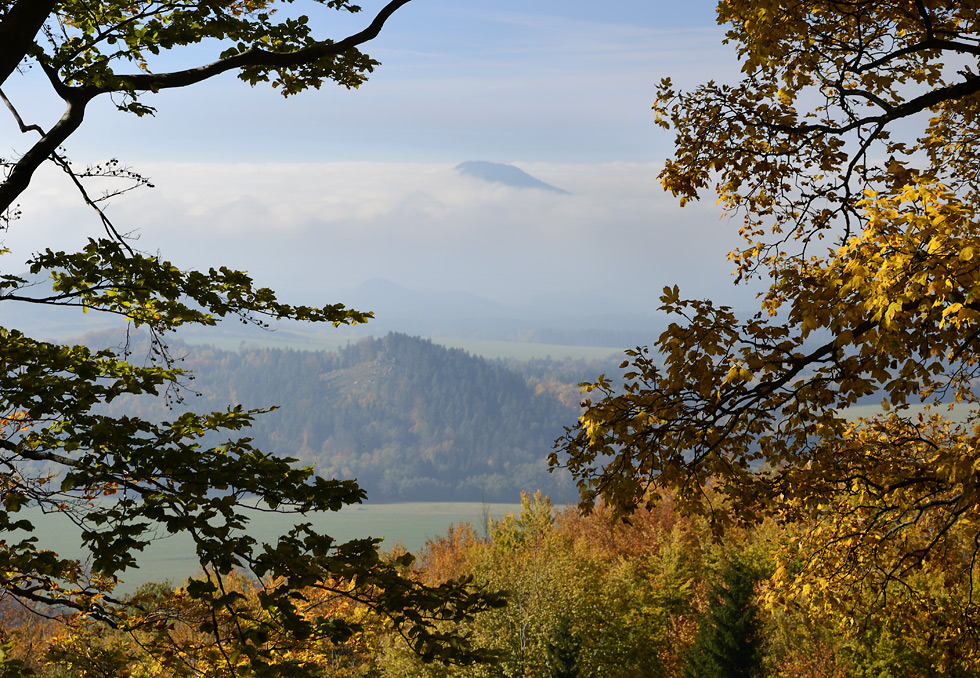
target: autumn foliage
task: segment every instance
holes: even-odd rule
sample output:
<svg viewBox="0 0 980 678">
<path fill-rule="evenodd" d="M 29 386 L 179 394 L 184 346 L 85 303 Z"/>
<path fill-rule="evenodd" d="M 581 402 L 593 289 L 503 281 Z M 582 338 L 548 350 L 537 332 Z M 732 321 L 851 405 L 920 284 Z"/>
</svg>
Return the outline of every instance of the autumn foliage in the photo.
<svg viewBox="0 0 980 678">
<path fill-rule="evenodd" d="M 980 419 L 976 387 L 980 366 L 980 246 L 977 138 L 980 85 L 980 4 L 934 0 L 763 2 L 724 0 L 717 13 L 742 63 L 742 79 L 732 84 L 710 82 L 685 92 L 663 79 L 654 106 L 657 124 L 675 132 L 675 149 L 660 175 L 664 187 L 684 203 L 710 194 L 731 217 L 744 242 L 729 254 L 737 281 L 759 288 L 760 312 L 747 318 L 708 300 L 685 300 L 676 286 L 664 289 L 661 308 L 675 320 L 652 345 L 628 351 L 624 389 L 603 378 L 585 386 L 590 395 L 580 422 L 560 443 L 551 463 L 568 467 L 579 480 L 584 510 L 603 500 L 623 516 L 670 496 L 684 515 L 705 516 L 715 532 L 772 518 L 801 534 L 785 551 L 766 600 L 792 600 L 815 617 L 834 617 L 844 637 L 876 625 L 892 638 L 928 627 L 929 671 L 980 670 L 975 591 L 980 573 Z M 857 406 L 878 405 L 877 412 L 856 412 Z"/>
</svg>

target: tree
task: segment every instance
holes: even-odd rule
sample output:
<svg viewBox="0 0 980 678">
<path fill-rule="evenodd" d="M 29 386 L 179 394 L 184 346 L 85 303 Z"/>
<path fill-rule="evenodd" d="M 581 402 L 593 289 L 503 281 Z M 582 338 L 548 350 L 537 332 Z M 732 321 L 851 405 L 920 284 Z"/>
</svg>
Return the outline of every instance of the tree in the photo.
<svg viewBox="0 0 980 678">
<path fill-rule="evenodd" d="M 578 665 L 578 659 L 581 649 L 581 644 L 571 633 L 569 620 L 567 616 L 559 615 L 556 621 L 556 626 L 546 648 L 547 668 L 550 673 L 550 678 L 579 678 L 580 672 Z"/>
<path fill-rule="evenodd" d="M 762 638 L 756 607 L 754 587 L 759 578 L 744 564 L 736 560 L 727 564 L 722 574 L 722 584 L 715 587 L 709 600 L 708 607 L 702 618 L 693 644 L 688 650 L 684 678 L 752 678 L 761 675 L 762 664 L 760 647 Z"/>
<path fill-rule="evenodd" d="M 730 253 L 737 281 L 762 283 L 760 313 L 746 319 L 708 300 L 684 300 L 677 287 L 665 288 L 662 308 L 675 319 L 652 347 L 628 351 L 626 384 L 617 390 L 605 376 L 585 387 L 591 394 L 579 423 L 558 442 L 552 465 L 567 465 L 579 480 L 585 509 L 601 498 L 625 514 L 670 492 L 681 511 L 709 516 L 716 528 L 773 516 L 784 521 L 807 520 L 808 536 L 773 578 L 815 611 L 833 609 L 851 629 L 868 622 L 876 606 L 903 610 L 910 629 L 937 615 L 945 620 L 930 641 L 937 667 L 975 666 L 978 660 L 976 606 L 972 598 L 980 546 L 980 426 L 975 385 L 980 354 L 980 229 L 977 225 L 980 185 L 976 140 L 980 131 L 980 4 L 974 1 L 930 0 L 758 2 L 724 0 L 717 13 L 741 59 L 743 78 L 735 84 L 708 83 L 690 91 L 677 91 L 668 79 L 661 81 L 654 109 L 658 125 L 676 130 L 675 153 L 659 175 L 664 187 L 686 203 L 714 187 L 725 211 L 740 217 L 744 245 Z M 880 415 L 860 419 L 847 409 L 868 401 L 882 403 Z M 941 415 L 938 403 L 957 403 L 955 421 Z M 921 402 L 935 406 L 920 415 L 910 408 Z"/>
<path fill-rule="evenodd" d="M 384 618 L 426 659 L 471 661 L 479 657 L 435 622 L 461 619 L 498 602 L 494 596 L 471 590 L 461 580 L 430 588 L 402 575 L 412 556 L 381 559 L 374 539 L 339 544 L 301 523 L 271 544 L 259 544 L 247 534 L 250 511 L 274 511 L 302 515 L 364 500 L 355 481 L 318 478 L 311 469 L 254 448 L 247 437 L 236 437 L 260 412 L 237 407 L 213 413 L 185 413 L 159 423 L 128 416 L 107 416 L 101 407 L 121 395 L 179 397 L 184 373 L 167 354 L 166 334 L 185 324 L 213 325 L 226 316 L 257 324 L 282 318 L 339 324 L 364 322 L 370 315 L 332 303 L 319 308 L 284 304 L 270 289 L 257 287 L 246 273 L 225 268 L 184 272 L 162 258 L 140 253 L 107 216 L 106 200 L 147 182 L 115 161 L 76 170 L 60 147 L 82 123 L 89 102 L 109 95 L 121 111 L 139 115 L 153 114 L 146 98 L 165 89 L 193 86 L 229 70 L 250 84 L 269 82 L 286 96 L 331 80 L 349 88 L 359 86 L 377 63 L 357 48 L 377 35 L 388 18 L 409 0 L 390 0 L 363 31 L 337 41 L 315 34 L 308 18 L 287 12 L 289 0 L 149 0 L 8 0 L 0 3 L 0 83 L 40 73 L 64 104 L 63 116 L 47 130 L 22 119 L 14 102 L 1 96 L 22 133 L 34 139 L 25 153 L 3 160 L 0 206 L 6 228 L 22 228 L 16 203 L 42 164 L 50 161 L 64 172 L 105 233 L 75 253 L 49 248 L 26 261 L 32 277 L 0 275 L 0 302 L 72 307 L 117 316 L 152 336 L 152 362 L 128 361 L 129 348 L 98 350 L 36 341 L 13 328 L 0 328 L 0 531 L 0 586 L 4 597 L 45 613 L 94 621 L 137 635 L 151 630 L 164 634 L 156 643 L 165 666 L 194 673 L 195 660 L 165 638 L 173 626 L 165 614 L 113 598 L 112 588 L 156 534 L 190 533 L 203 571 L 185 586 L 189 604 L 201 610 L 197 639 L 217 654 L 208 659 L 225 674 L 304 675 L 310 667 L 302 662 L 281 663 L 285 643 L 343 642 L 363 626 L 311 603 L 308 595 L 349 598 Z M 90 562 L 66 559 L 39 543 L 22 509 L 29 506 L 66 515 L 78 525 Z M 196 45 L 214 48 L 214 61 L 169 73 L 156 67 L 161 56 Z M 241 569 L 257 579 L 256 608 L 229 584 L 229 576 Z M 347 0 L 318 3 L 348 13 L 361 9 Z M 101 195 L 92 192 L 92 182 L 121 181 Z"/>
<path fill-rule="evenodd" d="M 703 584 L 715 574 L 703 566 L 702 545 L 689 521 L 679 519 L 666 504 L 653 511 L 638 510 L 631 526 L 614 523 L 609 512 L 599 511 L 584 517 L 573 507 L 555 511 L 547 498 L 537 493 L 532 497 L 524 493 L 520 513 L 491 521 L 487 537 L 481 540 L 471 526 L 451 530 L 445 537 L 427 543 L 421 554 L 422 576 L 432 582 L 466 573 L 490 587 L 507 593 L 507 607 L 480 615 L 464 626 L 475 644 L 499 652 L 500 660 L 492 666 L 452 667 L 422 666 L 403 650 L 388 653 L 379 663 L 391 678 L 426 676 L 430 678 L 479 678 L 510 676 L 549 678 L 581 676 L 620 678 L 680 676 L 681 652 L 691 641 L 695 624 L 692 604 Z"/>
</svg>

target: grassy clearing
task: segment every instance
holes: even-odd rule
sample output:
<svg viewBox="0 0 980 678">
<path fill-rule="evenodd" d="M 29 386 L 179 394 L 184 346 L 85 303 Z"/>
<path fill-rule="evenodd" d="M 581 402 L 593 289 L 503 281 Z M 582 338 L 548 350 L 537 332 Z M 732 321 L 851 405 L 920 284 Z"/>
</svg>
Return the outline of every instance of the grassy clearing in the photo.
<svg viewBox="0 0 980 678">
<path fill-rule="evenodd" d="M 335 351 L 351 343 L 356 343 L 364 338 L 343 333 L 316 331 L 307 332 L 290 329 L 264 332 L 251 331 L 247 335 L 234 332 L 216 333 L 189 333 L 180 337 L 191 344 L 208 344 L 222 350 L 231 351 L 248 348 L 286 348 L 311 351 Z M 549 358 L 556 359 L 601 359 L 616 354 L 621 354 L 624 349 L 615 347 L 577 346 L 509 341 L 442 337 L 431 337 L 432 342 L 449 348 L 459 348 L 473 355 L 489 359 L 506 358 L 521 360 Z"/>
<path fill-rule="evenodd" d="M 310 522 L 321 532 L 335 537 L 339 542 L 368 537 L 384 538 L 383 548 L 390 549 L 400 542 L 411 552 L 418 551 L 428 539 L 444 535 L 450 525 L 469 522 L 481 534 L 484 528 L 484 508 L 494 519 L 521 509 L 520 504 L 485 504 L 478 502 L 412 502 L 408 503 L 351 505 L 336 513 L 311 514 L 300 518 L 268 513 L 252 513 L 248 533 L 259 541 L 274 542 L 277 537 L 297 522 Z M 138 556 L 139 567 L 122 575 L 123 582 L 115 593 L 126 593 L 145 583 L 167 580 L 180 581 L 199 570 L 190 536 L 178 534 L 167 536 L 153 543 Z M 65 557 L 83 557 L 79 547 L 79 530 L 65 516 L 56 514 L 43 516 L 36 509 L 28 508 L 19 516 L 34 521 L 40 548 L 50 548 Z"/>
<path fill-rule="evenodd" d="M 432 338 L 432 342 L 451 348 L 460 348 L 471 354 L 489 359 L 506 358 L 525 360 L 540 358 L 565 359 L 600 359 L 622 353 L 623 349 L 612 347 L 575 346 L 487 340 L 446 338 Z"/>
</svg>

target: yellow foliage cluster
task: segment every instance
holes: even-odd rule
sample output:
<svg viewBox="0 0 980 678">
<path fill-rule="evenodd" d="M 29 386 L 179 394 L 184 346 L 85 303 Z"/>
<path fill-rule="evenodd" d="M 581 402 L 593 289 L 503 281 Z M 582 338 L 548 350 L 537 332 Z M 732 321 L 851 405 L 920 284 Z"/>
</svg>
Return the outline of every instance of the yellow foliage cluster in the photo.
<svg viewBox="0 0 980 678">
<path fill-rule="evenodd" d="M 758 315 L 746 318 L 708 300 L 684 300 L 676 287 L 664 289 L 662 309 L 676 319 L 652 347 L 628 351 L 624 386 L 615 388 L 607 378 L 593 384 L 580 425 L 559 442 L 551 464 L 567 466 L 578 477 L 586 510 L 602 499 L 624 514 L 671 494 L 681 511 L 707 516 L 716 530 L 769 517 L 804 527 L 773 580 L 770 600 L 793 600 L 856 626 L 884 609 L 903 609 L 909 628 L 938 620 L 929 643 L 944 649 L 936 669 L 980 664 L 980 643 L 973 632 L 980 619 L 972 593 L 980 582 L 980 459 L 980 223 L 980 153 L 980 2 L 813 0 L 791 3 L 726 0 L 719 4 L 719 19 L 741 58 L 743 77 L 737 84 L 707 83 L 690 92 L 678 91 L 669 79 L 662 81 L 654 107 L 657 124 L 676 132 L 675 151 L 660 175 L 664 187 L 685 203 L 714 187 L 721 207 L 739 221 L 744 244 L 730 253 L 736 281 L 763 285 Z M 852 408 L 880 402 L 879 412 L 863 419 Z"/>
<path fill-rule="evenodd" d="M 56 625 L 49 625 L 44 642 L 31 646 L 32 662 L 41 671 L 46 666 L 81 676 L 117 675 L 132 678 L 167 678 L 185 676 L 200 678 L 234 675 L 262 675 L 263 666 L 273 666 L 275 675 L 304 675 L 359 676 L 370 666 L 382 636 L 390 634 L 390 625 L 363 603 L 342 593 L 355 591 L 353 584 L 335 581 L 296 592 L 296 599 L 302 601 L 297 614 L 311 622 L 320 617 L 340 619 L 360 629 L 344 642 L 330 641 L 329 633 L 313 631 L 304 639 L 280 633 L 280 620 L 274 619 L 277 610 L 263 610 L 259 600 L 267 586 L 238 574 L 228 579 L 226 593 L 238 597 L 237 615 L 213 614 L 212 610 L 187 595 L 186 588 L 159 584 L 145 585 L 129 598 L 124 611 L 112 626 L 83 615 L 63 615 Z M 38 624 L 34 619 L 31 624 L 18 627 L 18 636 Z M 256 650 L 264 661 L 255 665 Z"/>
</svg>

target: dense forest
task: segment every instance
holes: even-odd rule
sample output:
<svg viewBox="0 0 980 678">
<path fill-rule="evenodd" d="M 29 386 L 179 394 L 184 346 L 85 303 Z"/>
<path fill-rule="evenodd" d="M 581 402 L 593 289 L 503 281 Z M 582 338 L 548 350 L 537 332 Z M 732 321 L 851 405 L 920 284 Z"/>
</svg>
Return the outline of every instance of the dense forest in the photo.
<svg viewBox="0 0 980 678">
<path fill-rule="evenodd" d="M 542 490 L 562 502 L 576 498 L 567 475 L 548 472 L 546 458 L 556 438 L 576 420 L 579 396 L 576 384 L 616 365 L 582 361 L 491 361 L 405 334 L 390 334 L 382 338 L 365 338 L 334 353 L 271 348 L 224 351 L 209 347 L 174 345 L 171 350 L 184 356 L 180 366 L 194 372 L 180 402 L 171 402 L 172 409 L 241 407 L 276 409 L 257 417 L 249 433 L 259 447 L 312 464 L 322 476 L 357 480 L 372 501 L 517 501 L 522 490 Z M 158 399 L 118 398 L 110 407 L 114 415 L 133 414 L 160 419 L 173 416 Z M 129 346 L 135 356 L 142 354 L 138 340 Z"/>
<path fill-rule="evenodd" d="M 353 0 L 0 0 L 0 96 L 21 135 L 0 161 L 0 678 L 967 678 L 980 675 L 980 2 L 939 0 L 721 1 L 716 5 L 727 57 L 702 40 L 721 36 L 697 17 L 697 6 L 468 7 L 400 22 L 410 0 L 382 0 L 355 34 L 303 6 L 354 13 Z M 243 349 L 238 353 L 171 342 L 193 327 L 299 322 L 360 328 L 371 315 L 337 304 L 292 306 L 249 275 L 212 259 L 240 260 L 237 248 L 258 247 L 261 264 L 300 277 L 303 291 L 326 288 L 321 271 L 355 280 L 383 261 L 425 274 L 446 288 L 479 279 L 525 292 L 514 272 L 527 269 L 531 287 L 575 285 L 588 321 L 560 334 L 538 326 L 523 338 L 618 342 L 622 334 L 590 328 L 613 303 L 648 308 L 660 287 L 658 312 L 668 323 L 647 347 L 627 350 L 620 380 L 602 365 L 493 363 L 404 335 L 368 339 L 333 353 Z M 370 167 L 368 183 L 335 182 L 306 158 L 349 157 L 320 141 L 320 131 L 342 130 L 351 150 L 379 160 L 429 156 L 470 143 L 453 128 L 460 107 L 430 98 L 428 82 L 476 83 L 476 88 L 453 88 L 481 135 L 504 117 L 519 123 L 473 144 L 529 163 L 578 162 L 596 176 L 556 212 L 512 200 L 513 192 L 475 201 L 450 185 L 445 199 L 414 188 L 403 199 L 385 169 Z M 333 83 L 357 90 L 380 63 L 359 48 L 396 24 L 410 26 L 412 41 L 387 43 L 382 53 L 411 56 L 400 70 L 397 99 L 353 117 L 332 100 L 270 125 L 267 106 L 257 108 L 260 134 L 224 124 L 236 156 L 262 188 L 281 193 L 272 203 L 192 139 L 222 138 L 194 102 L 225 100 L 236 121 L 251 109 L 236 104 L 219 77 L 269 84 L 285 96 Z M 414 556 L 377 538 L 343 542 L 302 520 L 371 499 L 523 499 L 518 514 L 454 528 Z M 46 307 L 128 322 L 150 336 L 50 343 L 7 306 Z M 123 148 L 140 161 L 140 148 L 183 160 L 209 179 L 196 190 L 108 210 L 124 194 L 154 185 L 115 157 Z M 192 541 L 200 570 L 186 581 L 154 582 L 130 594 L 118 587 L 154 540 L 179 535 Z M 682 205 L 715 199 L 726 221 L 717 230 L 631 192 L 612 192 L 600 165 L 623 165 L 646 187 L 657 183 Z M 191 124 L 136 133 L 105 120 L 112 107 L 142 118 L 172 99 L 155 95 L 211 83 L 204 99 L 184 99 Z M 641 165 L 651 147 L 645 131 L 625 123 L 632 80 L 653 96 L 651 122 L 673 135 L 672 151 L 648 178 Z M 753 314 L 741 317 L 712 273 L 714 245 L 728 249 L 726 273 L 754 295 Z M 44 535 L 46 524 L 63 520 L 79 529 L 81 558 L 67 552 L 69 537 Z M 266 542 L 251 516 L 278 513 L 288 523 Z M 614 129 L 609 145 L 554 142 Z M 475 206 L 473 223 L 452 218 L 453 201 Z M 673 82 L 668 72 L 687 57 L 701 59 Z M 171 227 L 140 242 L 143 222 Z M 550 100 L 545 111 L 523 94 L 533 90 Z M 857 417 L 854 407 L 872 398 L 881 405 Z M 530 66 L 556 52 L 564 65 Z M 47 170 L 69 180 L 53 191 Z M 166 242 L 174 258 L 148 252 Z"/>
<path fill-rule="evenodd" d="M 938 643 L 926 626 L 958 623 L 957 596 L 942 591 L 942 574 L 932 577 L 936 595 L 949 604 L 926 621 L 902 605 L 886 605 L 870 591 L 857 592 L 844 603 L 814 615 L 796 599 L 780 596 L 767 580 L 778 567 L 799 567 L 796 545 L 807 526 L 777 526 L 772 523 L 732 530 L 719 539 L 703 520 L 681 517 L 672 501 L 637 511 L 629 525 L 614 521 L 607 506 L 585 516 L 573 508 L 556 510 L 546 496 L 523 496 L 521 511 L 492 522 L 485 532 L 465 523 L 428 542 L 415 562 L 401 567 L 407 577 L 434 585 L 463 578 L 482 590 L 503 591 L 508 605 L 481 613 L 466 623 L 446 621 L 441 626 L 464 634 L 491 662 L 467 666 L 423 662 L 390 621 L 357 602 L 309 588 L 303 592 L 298 613 L 305 618 L 321 612 L 358 624 L 358 632 L 340 644 L 314 635 L 297 647 L 269 634 L 261 616 L 252 622 L 279 668 L 305 667 L 315 675 L 355 678 L 735 678 L 920 678 L 928 675 L 961 678 L 978 675 L 968 659 L 969 647 Z M 230 625 L 229 618 L 211 619 L 188 598 L 186 586 L 162 583 L 144 586 L 126 599 L 129 624 L 115 629 L 101 622 L 81 623 L 72 618 L 46 620 L 21 607 L 7 606 L 6 633 L 17 641 L 11 655 L 21 668 L 45 678 L 76 676 L 221 676 L 222 656 L 245 657 L 233 641 L 222 647 L 196 632 L 198 624 Z M 263 590 L 254 580 L 238 576 L 229 582 L 243 609 L 256 610 Z M 180 652 L 196 658 L 188 666 L 166 662 Z M 170 636 L 161 635 L 156 619 L 170 619 Z M 962 566 L 962 554 L 947 554 L 949 567 Z M 397 548 L 383 557 L 408 562 Z M 239 666 L 247 676 L 248 660 L 239 658 Z"/>
</svg>

